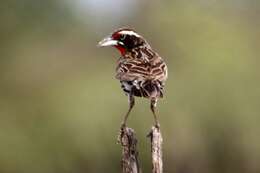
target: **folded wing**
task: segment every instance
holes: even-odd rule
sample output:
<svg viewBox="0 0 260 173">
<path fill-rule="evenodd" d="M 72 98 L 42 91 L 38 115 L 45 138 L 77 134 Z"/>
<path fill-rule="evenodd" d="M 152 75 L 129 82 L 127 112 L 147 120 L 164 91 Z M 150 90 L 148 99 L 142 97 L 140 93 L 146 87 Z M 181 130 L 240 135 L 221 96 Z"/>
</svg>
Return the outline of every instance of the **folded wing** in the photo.
<svg viewBox="0 0 260 173">
<path fill-rule="evenodd" d="M 137 59 L 127 59 L 121 58 L 119 59 L 117 68 L 116 73 L 116 78 L 121 81 L 122 87 L 126 93 L 128 93 L 132 92 L 135 96 L 152 97 L 162 97 L 163 95 L 163 90 L 164 84 L 167 78 L 167 67 L 164 61 L 159 57 L 158 57 L 154 60 L 150 60 L 149 62 Z"/>
</svg>

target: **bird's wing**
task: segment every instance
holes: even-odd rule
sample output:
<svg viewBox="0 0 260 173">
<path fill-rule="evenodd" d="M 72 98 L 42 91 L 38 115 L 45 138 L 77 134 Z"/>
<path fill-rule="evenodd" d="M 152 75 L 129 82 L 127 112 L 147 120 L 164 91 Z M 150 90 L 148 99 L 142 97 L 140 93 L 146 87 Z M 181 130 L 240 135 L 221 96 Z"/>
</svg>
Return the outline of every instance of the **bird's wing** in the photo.
<svg viewBox="0 0 260 173">
<path fill-rule="evenodd" d="M 163 84 L 167 78 L 167 67 L 164 61 L 159 57 L 156 58 L 156 59 L 149 62 L 144 61 L 136 59 L 126 60 L 123 59 L 119 60 L 118 65 L 116 71 L 116 78 L 120 80 L 121 81 L 131 81 L 135 80 L 139 81 L 146 80 L 154 81 L 158 81 Z"/>
<path fill-rule="evenodd" d="M 128 81 L 141 80 L 147 78 L 148 78 L 149 74 L 148 68 L 147 64 L 139 60 L 124 60 L 124 59 L 121 61 L 119 61 L 116 71 L 116 78 L 121 81 Z"/>
<path fill-rule="evenodd" d="M 165 63 L 161 57 L 158 57 L 154 59 L 151 63 L 151 69 L 150 73 L 152 80 L 159 81 L 164 85 L 164 84 L 167 79 L 168 75 L 168 71 L 166 63 Z"/>
</svg>

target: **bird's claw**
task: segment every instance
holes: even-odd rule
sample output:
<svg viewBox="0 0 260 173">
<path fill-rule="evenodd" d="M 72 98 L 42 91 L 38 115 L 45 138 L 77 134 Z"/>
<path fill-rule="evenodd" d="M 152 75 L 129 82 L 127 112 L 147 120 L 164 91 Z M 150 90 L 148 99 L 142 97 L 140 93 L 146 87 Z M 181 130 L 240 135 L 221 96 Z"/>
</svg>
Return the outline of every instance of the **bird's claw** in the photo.
<svg viewBox="0 0 260 173">
<path fill-rule="evenodd" d="M 119 134 L 117 138 L 117 143 L 121 143 L 122 136 L 123 136 L 126 128 L 126 124 L 124 123 L 121 124 L 121 125 Z"/>
<path fill-rule="evenodd" d="M 155 128 L 160 129 L 160 125 L 161 124 L 157 123 L 155 124 Z"/>
<path fill-rule="evenodd" d="M 123 130 L 126 128 L 126 124 L 124 123 L 122 123 L 120 129 Z"/>
</svg>

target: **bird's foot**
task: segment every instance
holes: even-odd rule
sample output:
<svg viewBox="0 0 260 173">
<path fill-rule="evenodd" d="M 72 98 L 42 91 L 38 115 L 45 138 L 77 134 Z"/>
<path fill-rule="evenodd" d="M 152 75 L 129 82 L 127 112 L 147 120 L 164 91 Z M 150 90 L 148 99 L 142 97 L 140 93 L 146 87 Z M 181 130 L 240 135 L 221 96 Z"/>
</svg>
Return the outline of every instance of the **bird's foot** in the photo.
<svg viewBox="0 0 260 173">
<path fill-rule="evenodd" d="M 155 128 L 160 129 L 160 124 L 157 122 L 156 121 Z"/>
<path fill-rule="evenodd" d="M 126 128 L 126 123 L 123 122 L 121 125 L 120 129 L 123 130 Z"/>
<path fill-rule="evenodd" d="M 117 143 L 121 143 L 122 135 L 123 137 L 126 127 L 126 123 L 122 123 L 120 129 L 117 139 Z"/>
</svg>

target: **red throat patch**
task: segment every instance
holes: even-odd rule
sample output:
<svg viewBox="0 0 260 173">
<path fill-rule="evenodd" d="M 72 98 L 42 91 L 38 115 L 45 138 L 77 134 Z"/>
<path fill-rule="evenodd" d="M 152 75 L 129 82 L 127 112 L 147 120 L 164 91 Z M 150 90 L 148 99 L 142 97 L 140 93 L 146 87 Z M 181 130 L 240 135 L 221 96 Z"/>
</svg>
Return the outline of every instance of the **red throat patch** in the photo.
<svg viewBox="0 0 260 173">
<path fill-rule="evenodd" d="M 123 55 L 124 55 L 126 51 L 127 50 L 123 47 L 119 45 L 117 45 L 113 47 L 117 48 L 120 52 L 122 56 Z"/>
</svg>

